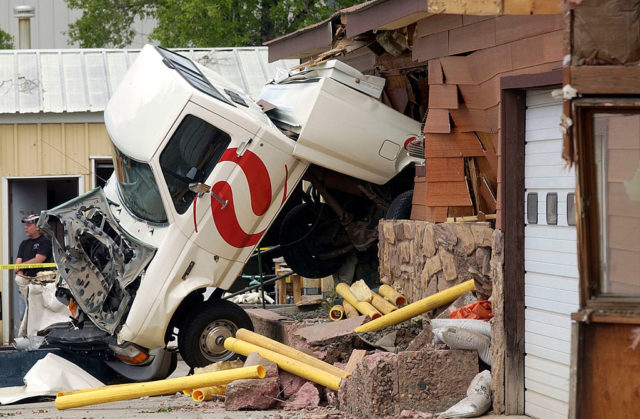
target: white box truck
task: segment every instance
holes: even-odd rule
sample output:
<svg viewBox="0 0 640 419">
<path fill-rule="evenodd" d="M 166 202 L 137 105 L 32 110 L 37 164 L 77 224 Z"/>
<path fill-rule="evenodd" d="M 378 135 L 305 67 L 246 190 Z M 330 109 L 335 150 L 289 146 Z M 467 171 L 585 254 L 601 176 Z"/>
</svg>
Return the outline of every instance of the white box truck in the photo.
<svg viewBox="0 0 640 419">
<path fill-rule="evenodd" d="M 178 351 L 192 368 L 233 357 L 222 345 L 239 327 L 252 328 L 251 320 L 241 307 L 219 297 L 234 283 L 250 256 L 267 235 L 276 238 L 287 264 L 306 278 L 326 276 L 337 270 L 348 252 L 362 252 L 376 245 L 378 221 L 390 207 L 396 216 L 408 216 L 413 165 L 423 159 L 409 155 L 407 145 L 419 141 L 420 123 L 384 105 L 379 99 L 385 81 L 380 77 L 367 76 L 337 60 L 295 71 L 266 85 L 258 103 L 209 69 L 171 51 L 150 45 L 144 48 L 112 96 L 105 111 L 105 122 L 113 147 L 114 173 L 104 189 L 97 189 L 42 214 L 39 225 L 53 239 L 55 260 L 59 271 L 58 298 L 69 303 L 76 320 L 72 327 L 50 329 L 48 341 L 64 347 L 102 352 L 110 365 L 129 378 L 144 380 L 166 376 L 175 364 L 175 355 L 165 348 L 177 328 Z M 303 178 L 312 186 L 309 191 L 299 192 Z M 212 287 L 217 290 L 205 301 L 203 290 Z"/>
</svg>

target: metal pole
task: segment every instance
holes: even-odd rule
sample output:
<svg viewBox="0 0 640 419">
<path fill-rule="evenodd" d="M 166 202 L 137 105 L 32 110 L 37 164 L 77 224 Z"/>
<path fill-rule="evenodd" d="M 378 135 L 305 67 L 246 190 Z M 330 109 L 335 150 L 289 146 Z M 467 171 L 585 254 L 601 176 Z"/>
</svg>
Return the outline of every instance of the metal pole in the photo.
<svg viewBox="0 0 640 419">
<path fill-rule="evenodd" d="M 259 275 L 260 286 L 261 292 L 262 308 L 265 309 L 264 288 L 264 281 L 262 265 L 261 249 L 259 247 L 258 249 L 258 255 Z"/>
<path fill-rule="evenodd" d="M 255 284 L 257 285 L 250 286 L 243 289 L 230 295 L 228 295 L 221 298 L 223 299 L 227 299 L 244 293 L 245 292 L 258 288 L 262 285 L 260 284 Z M 286 278 L 287 277 L 291 275 L 291 272 L 286 272 L 288 273 L 278 276 L 274 277 L 266 281 L 264 281 L 263 285 L 267 285 L 272 283 L 280 279 Z"/>
</svg>

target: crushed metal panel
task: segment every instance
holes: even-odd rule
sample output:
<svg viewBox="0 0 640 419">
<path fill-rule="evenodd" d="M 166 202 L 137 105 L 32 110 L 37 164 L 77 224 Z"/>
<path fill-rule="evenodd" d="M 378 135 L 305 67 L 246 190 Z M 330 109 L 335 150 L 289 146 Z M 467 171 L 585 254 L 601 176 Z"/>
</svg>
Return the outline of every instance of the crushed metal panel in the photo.
<svg viewBox="0 0 640 419">
<path fill-rule="evenodd" d="M 54 259 L 59 266 L 66 266 L 60 272 L 60 276 L 73 295 L 77 303 L 97 327 L 109 333 L 114 333 L 128 310 L 132 299 L 131 292 L 127 287 L 143 274 L 144 269 L 155 253 L 155 249 L 140 242 L 117 228 L 117 222 L 111 213 L 109 204 L 102 190 L 95 189 L 51 210 L 43 211 L 38 226 L 52 238 Z"/>
</svg>

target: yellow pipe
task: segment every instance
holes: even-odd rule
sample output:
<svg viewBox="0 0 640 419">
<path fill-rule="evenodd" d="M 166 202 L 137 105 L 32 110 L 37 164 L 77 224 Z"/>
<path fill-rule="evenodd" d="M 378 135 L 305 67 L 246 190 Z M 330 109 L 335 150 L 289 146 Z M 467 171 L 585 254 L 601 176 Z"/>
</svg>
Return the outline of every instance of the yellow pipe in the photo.
<svg viewBox="0 0 640 419">
<path fill-rule="evenodd" d="M 296 360 L 341 378 L 347 378 L 350 374 L 343 370 L 325 362 L 313 356 L 300 351 L 281 343 L 246 329 L 239 329 L 236 333 L 236 339 L 258 346 Z"/>
<path fill-rule="evenodd" d="M 71 408 L 116 401 L 127 400 L 146 396 L 165 395 L 189 389 L 225 384 L 239 379 L 256 378 L 264 378 L 266 374 L 264 367 L 260 365 L 246 367 L 163 380 L 122 385 L 109 386 L 91 391 L 61 396 L 55 399 L 55 407 L 60 410 Z"/>
<path fill-rule="evenodd" d="M 301 377 L 334 390 L 338 391 L 342 378 L 300 361 L 262 347 L 234 338 L 229 337 L 225 339 L 224 346 L 226 349 L 244 356 L 248 356 L 252 352 L 257 352 L 260 356 L 277 364 L 280 369 Z"/>
<path fill-rule="evenodd" d="M 78 389 L 80 390 L 59 391 L 56 395 L 57 397 L 70 395 L 73 394 L 84 393 L 108 388 L 112 388 L 129 385 L 131 383 L 126 383 L 124 384 L 117 384 L 113 385 L 96 387 L 92 388 Z"/>
<path fill-rule="evenodd" d="M 367 315 L 372 319 L 376 319 L 382 316 L 382 314 L 374 307 L 369 303 L 367 302 L 359 302 L 355 307 L 359 312 L 365 315 Z"/>
<path fill-rule="evenodd" d="M 394 305 L 399 306 L 406 305 L 407 301 L 406 297 L 405 297 L 390 286 L 386 284 L 384 284 L 379 287 L 379 294 L 384 297 L 391 301 Z"/>
<path fill-rule="evenodd" d="M 360 326 L 355 329 L 356 332 L 370 332 L 379 330 L 399 323 L 423 313 L 434 309 L 453 301 L 466 292 L 474 290 L 474 280 L 469 280 L 461 284 L 452 287 L 413 303 L 399 309 L 393 312 L 371 321 Z"/>
<path fill-rule="evenodd" d="M 345 316 L 348 318 L 358 317 L 360 315 L 359 314 L 355 307 L 345 300 L 344 302 L 343 300 L 343 305 Z"/>
<path fill-rule="evenodd" d="M 360 302 L 352 293 L 349 286 L 344 283 L 338 283 L 335 288 L 337 293 L 346 301 L 354 307 L 361 313 L 370 316 L 373 320 L 382 316 L 372 305 L 367 302 Z"/>
<path fill-rule="evenodd" d="M 194 389 L 191 395 L 193 400 L 196 402 L 200 402 L 205 401 L 212 400 L 214 395 L 225 395 L 226 389 L 225 384 L 220 386 L 212 386 Z"/>
<path fill-rule="evenodd" d="M 344 315 L 344 309 L 342 305 L 335 305 L 330 309 L 329 314 L 330 319 L 334 321 L 338 321 L 342 319 Z"/>
<path fill-rule="evenodd" d="M 371 304 L 379 311 L 384 314 L 388 314 L 398 309 L 397 307 L 390 302 L 379 295 L 373 292 L 372 293 L 372 297 Z"/>
</svg>

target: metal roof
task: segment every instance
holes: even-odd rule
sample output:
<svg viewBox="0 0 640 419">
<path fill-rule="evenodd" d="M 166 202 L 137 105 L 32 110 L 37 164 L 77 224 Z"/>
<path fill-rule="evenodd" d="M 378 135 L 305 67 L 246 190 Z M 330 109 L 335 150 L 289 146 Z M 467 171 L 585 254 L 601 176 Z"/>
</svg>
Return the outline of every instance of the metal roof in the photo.
<svg viewBox="0 0 640 419">
<path fill-rule="evenodd" d="M 0 114 L 99 112 L 104 110 L 109 98 L 139 53 L 137 49 L 64 49 L 60 50 L 0 50 Z M 257 97 L 265 83 L 272 78 L 278 69 L 286 70 L 298 64 L 298 60 L 282 60 L 268 64 L 267 47 L 242 47 L 240 48 L 176 49 L 174 50 L 214 70 L 243 89 L 252 97 Z"/>
</svg>

